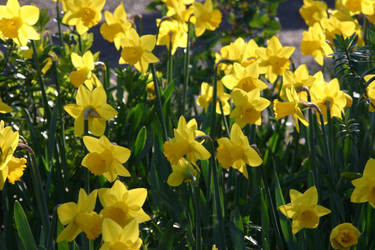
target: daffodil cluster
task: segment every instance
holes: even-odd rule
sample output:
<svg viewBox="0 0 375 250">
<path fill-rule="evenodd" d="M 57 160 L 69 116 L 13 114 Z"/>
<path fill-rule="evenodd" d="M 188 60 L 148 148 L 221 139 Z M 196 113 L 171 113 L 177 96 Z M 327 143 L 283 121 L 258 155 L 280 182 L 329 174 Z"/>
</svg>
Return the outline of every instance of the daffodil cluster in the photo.
<svg viewBox="0 0 375 250">
<path fill-rule="evenodd" d="M 328 9 L 327 5 L 324 1 L 316 0 L 303 0 L 304 4 L 300 9 L 300 14 L 308 26 L 308 30 L 303 32 L 303 38 L 301 42 L 301 51 L 304 56 L 313 56 L 318 64 L 323 65 L 325 56 L 326 57 L 333 53 L 332 47 L 333 45 L 333 40 L 336 35 L 341 35 L 346 38 L 354 34 L 358 35 L 360 43 L 362 43 L 362 34 L 360 25 L 352 15 L 362 13 L 368 15 L 373 15 L 375 7 L 374 3 L 368 3 L 372 1 L 364 0 L 349 0 L 337 1 L 336 9 Z"/>
<path fill-rule="evenodd" d="M 143 241 L 139 237 L 139 224 L 152 219 L 143 211 L 142 207 L 147 196 L 147 190 L 143 188 L 129 189 L 120 181 L 117 180 L 111 188 L 106 188 L 96 189 L 88 194 L 82 189 L 79 190 L 78 202 L 70 202 L 62 204 L 58 207 L 57 212 L 60 221 L 65 227 L 62 232 L 58 235 L 57 242 L 74 240 L 83 231 L 89 240 L 95 239 L 102 235 L 103 244 L 101 249 L 112 249 L 115 247 L 122 249 L 139 249 Z M 95 211 L 97 197 L 98 195 L 102 207 L 99 213 Z"/>
</svg>

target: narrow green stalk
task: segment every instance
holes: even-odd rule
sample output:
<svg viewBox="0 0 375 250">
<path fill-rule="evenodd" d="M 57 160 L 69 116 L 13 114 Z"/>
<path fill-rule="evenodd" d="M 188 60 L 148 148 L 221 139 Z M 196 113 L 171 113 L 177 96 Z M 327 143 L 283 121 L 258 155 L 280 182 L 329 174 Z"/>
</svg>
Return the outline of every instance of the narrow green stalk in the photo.
<svg viewBox="0 0 375 250">
<path fill-rule="evenodd" d="M 221 201 L 219 189 L 218 176 L 217 169 L 216 154 L 214 142 L 210 136 L 203 136 L 210 141 L 211 147 L 211 166 L 214 184 L 214 195 L 216 203 L 216 214 L 218 222 L 218 226 L 219 234 L 217 240 L 218 238 L 218 248 L 219 250 L 223 250 L 227 249 L 226 244 L 225 232 L 223 215 L 223 211 L 221 205 Z"/>
<path fill-rule="evenodd" d="M 151 70 L 153 77 L 154 87 L 157 98 L 158 105 L 157 106 L 159 110 L 160 118 L 163 130 L 164 136 L 164 140 L 168 140 L 168 135 L 165 117 L 163 113 L 162 103 L 160 91 L 158 80 L 154 64 L 151 64 Z"/>
<path fill-rule="evenodd" d="M 200 201 L 200 190 L 199 186 L 195 187 L 194 186 L 193 182 L 190 183 L 190 184 L 192 196 L 193 196 L 193 200 L 195 213 L 194 212 L 195 218 L 195 243 L 196 250 L 201 250 L 202 248 L 201 226 L 200 219 L 200 205 L 199 207 Z"/>
<path fill-rule="evenodd" d="M 47 119 L 47 121 L 50 121 L 50 109 L 48 105 L 47 94 L 46 96 L 45 85 L 42 76 L 42 72 L 41 72 L 39 59 L 38 54 L 35 43 L 36 42 L 32 40 L 31 42 L 32 44 L 33 54 L 33 58 L 36 69 L 37 70 L 38 80 L 41 89 L 42 97 L 42 101 Z"/>
<path fill-rule="evenodd" d="M 214 140 L 216 137 L 216 111 L 217 93 L 217 67 L 215 67 L 214 75 L 213 90 L 212 104 L 211 123 L 211 136 Z"/>
<path fill-rule="evenodd" d="M 8 235 L 9 223 L 9 214 L 10 216 L 9 208 L 9 204 L 7 183 L 5 183 L 2 192 L 2 203 L 3 221 L 1 222 L 4 227 L 2 230 L 2 241 L 4 245 L 1 246 L 5 248 L 3 249 L 9 249 L 6 247 L 11 247 L 6 243 L 9 242 L 10 236 Z"/>
<path fill-rule="evenodd" d="M 262 178 L 266 193 L 271 209 L 272 216 L 274 223 L 276 227 L 276 230 L 279 236 L 282 241 L 284 249 L 288 249 L 284 236 L 282 233 L 280 222 L 277 216 L 277 211 L 271 195 L 270 188 L 267 181 L 265 174 L 264 167 L 264 165 L 262 165 L 257 168 L 260 170 L 261 174 L 261 178 Z"/>
<path fill-rule="evenodd" d="M 59 44 L 61 48 L 63 45 L 63 38 L 61 26 L 61 21 L 62 21 L 60 13 L 60 0 L 57 0 L 56 3 L 56 17 L 58 29 L 59 40 Z"/>
<path fill-rule="evenodd" d="M 328 138 L 327 133 L 325 127 L 323 116 L 321 112 L 319 112 L 320 121 L 321 125 L 322 133 L 324 141 L 324 147 L 328 163 L 328 170 L 332 184 L 334 184 L 333 182 L 334 178 L 333 171 L 331 163 L 331 158 L 329 149 Z"/>
<path fill-rule="evenodd" d="M 188 25 L 187 38 L 187 45 L 184 57 L 184 77 L 183 96 L 182 110 L 181 114 L 183 114 L 185 113 L 185 109 L 187 96 L 187 90 L 189 82 L 189 76 L 190 70 L 189 72 L 190 56 L 190 34 L 191 28 L 190 17 L 189 20 L 187 24 Z"/>
<path fill-rule="evenodd" d="M 84 53 L 82 44 L 82 40 L 81 35 L 77 32 L 78 39 L 79 51 L 80 55 L 82 56 Z"/>
<path fill-rule="evenodd" d="M 171 83 L 173 78 L 173 63 L 172 46 L 172 39 L 170 39 L 170 41 L 168 53 L 168 62 L 167 66 L 168 64 L 167 73 L 167 85 L 168 87 Z"/>
<path fill-rule="evenodd" d="M 40 218 L 42 223 L 44 234 L 45 235 L 47 236 L 50 230 L 49 215 L 47 206 L 45 193 L 43 192 L 42 185 L 42 181 L 39 170 L 36 158 L 34 153 L 29 153 L 28 156 L 29 160 L 31 156 L 31 163 L 30 161 L 32 175 L 32 179 L 33 189 L 35 193 L 36 202 Z"/>
</svg>

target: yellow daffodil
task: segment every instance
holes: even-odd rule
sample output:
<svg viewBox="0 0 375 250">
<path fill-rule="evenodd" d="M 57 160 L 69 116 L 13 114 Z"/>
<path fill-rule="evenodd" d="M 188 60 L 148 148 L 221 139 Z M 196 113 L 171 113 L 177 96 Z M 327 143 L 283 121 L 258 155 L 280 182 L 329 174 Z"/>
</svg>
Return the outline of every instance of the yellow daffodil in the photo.
<svg viewBox="0 0 375 250">
<path fill-rule="evenodd" d="M 277 78 L 277 76 L 281 76 L 285 71 L 289 69 L 290 65 L 289 60 L 295 49 L 294 47 L 282 47 L 282 46 L 277 36 L 273 36 L 268 42 L 267 48 L 260 48 L 256 50 L 260 61 L 259 66 L 265 70 L 267 79 L 273 83 Z"/>
<path fill-rule="evenodd" d="M 303 34 L 303 38 L 301 42 L 301 51 L 302 55 L 307 56 L 311 55 L 312 56 L 313 56 L 316 61 L 319 65 L 323 65 L 324 61 L 324 57 L 325 57 L 333 53 L 332 49 L 326 41 L 326 37 L 320 25 L 321 24 L 315 23 L 313 26 L 309 27 L 308 31 L 304 31 Z"/>
<path fill-rule="evenodd" d="M 103 207 L 100 213 L 104 218 L 108 218 L 114 221 L 122 227 L 124 227 L 134 219 L 136 219 L 137 223 L 142 223 L 151 219 L 144 211 L 142 208 L 147 196 L 147 190 L 144 188 L 139 188 L 128 190 L 124 184 L 117 179 L 111 188 L 103 188 L 98 191 L 100 201 Z"/>
<path fill-rule="evenodd" d="M 154 63 L 159 61 L 158 59 L 152 52 L 155 46 L 156 41 L 156 37 L 153 35 L 146 35 L 139 37 L 137 33 L 134 29 L 130 29 L 127 34 L 126 39 L 123 39 L 121 57 L 119 61 L 120 64 L 127 64 L 134 65 L 136 69 L 142 73 L 146 73 L 148 69 L 149 63 Z"/>
<path fill-rule="evenodd" d="M 262 81 L 258 79 L 261 73 L 259 67 L 257 63 L 253 63 L 245 67 L 238 63 L 234 63 L 233 68 L 233 73 L 225 75 L 222 79 L 224 86 L 231 90 L 235 88 L 238 88 L 248 92 L 254 89 L 262 90 L 268 88 L 267 84 Z"/>
<path fill-rule="evenodd" d="M 28 40 L 39 40 L 40 38 L 39 34 L 36 32 L 32 26 L 38 21 L 39 17 L 39 8 L 35 6 L 29 5 L 20 6 L 18 0 L 8 0 L 6 5 L 0 5 L 0 39 L 4 40 L 9 39 L 13 39 L 14 42 L 20 46 L 26 46 Z"/>
<path fill-rule="evenodd" d="M 230 166 L 239 171 L 248 179 L 247 165 L 254 167 L 261 165 L 263 161 L 257 152 L 250 145 L 247 137 L 243 133 L 239 125 L 234 123 L 231 129 L 230 138 L 222 138 L 218 139 L 217 158 L 219 162 L 223 168 L 228 169 Z"/>
<path fill-rule="evenodd" d="M 215 244 L 213 245 L 212 246 L 212 250 L 218 250 L 218 249 Z"/>
<path fill-rule="evenodd" d="M 318 204 L 318 195 L 317 190 L 315 186 L 311 187 L 303 193 L 298 192 L 297 190 L 291 189 L 289 193 L 291 202 L 285 205 L 280 206 L 279 209 L 285 216 L 292 219 L 292 233 L 294 234 L 298 233 L 301 229 L 306 228 L 312 229 L 317 227 L 319 223 L 320 217 L 330 213 L 332 211 Z"/>
<path fill-rule="evenodd" d="M 13 109 L 8 105 L 3 102 L 1 98 L 0 99 L 0 113 L 8 113 L 13 111 Z"/>
<path fill-rule="evenodd" d="M 193 4 L 195 0 L 162 0 L 166 5 L 168 10 L 166 15 L 171 17 L 174 16 L 180 21 L 182 22 L 187 21 L 192 12 L 192 8 L 188 8 L 187 10 L 186 5 L 188 5 Z"/>
<path fill-rule="evenodd" d="M 219 100 L 220 100 L 223 108 L 223 111 L 224 115 L 229 115 L 230 111 L 230 106 L 228 102 L 230 95 L 224 92 L 224 88 L 222 83 L 219 80 L 217 83 L 217 96 L 216 113 L 221 114 L 221 112 Z M 212 100 L 213 94 L 213 87 L 208 84 L 209 83 L 203 82 L 201 85 L 201 93 L 199 97 L 197 98 L 196 102 L 199 106 L 203 107 L 206 112 Z"/>
<path fill-rule="evenodd" d="M 177 186 L 181 185 L 184 181 L 188 182 L 194 179 L 197 174 L 197 172 L 194 166 L 188 161 L 184 158 L 181 158 L 176 165 L 172 165 L 172 172 L 169 176 L 167 181 L 168 185 L 173 186 Z"/>
<path fill-rule="evenodd" d="M 109 41 L 110 42 L 114 42 L 116 48 L 120 50 L 121 40 L 125 38 L 128 30 L 132 27 L 132 25 L 127 19 L 127 14 L 122 3 L 115 9 L 115 10 L 113 14 L 111 12 L 107 11 L 104 12 L 104 15 L 106 22 L 102 24 L 100 28 L 100 32 L 105 40 Z"/>
<path fill-rule="evenodd" d="M 315 78 L 309 74 L 307 67 L 305 64 L 301 64 L 294 72 L 290 71 L 286 71 L 283 76 L 283 81 L 282 88 L 280 93 L 280 97 L 284 100 L 287 100 L 285 90 L 289 88 L 293 87 L 297 89 L 301 87 L 311 87 L 314 82 Z M 302 91 L 298 93 L 298 95 L 302 101 L 303 100 L 307 101 L 307 96 L 306 92 Z"/>
<path fill-rule="evenodd" d="M 117 115 L 117 111 L 107 103 L 106 104 L 107 98 L 105 91 L 103 87 L 96 87 L 92 92 L 83 85 L 78 88 L 76 99 L 76 104 L 69 104 L 64 107 L 65 111 L 69 113 L 75 120 L 74 122 L 75 136 L 81 136 L 84 131 L 84 121 L 86 116 L 88 120 L 88 129 L 92 134 L 96 136 L 100 136 L 104 134 L 105 129 L 106 125 L 106 120 L 112 119 Z"/>
<path fill-rule="evenodd" d="M 232 91 L 231 97 L 235 106 L 235 107 L 230 116 L 230 117 L 234 119 L 237 124 L 242 128 L 246 125 L 249 124 L 261 125 L 261 112 L 265 109 L 270 105 L 270 101 L 260 96 L 260 89 L 255 89 L 249 92 L 246 92 L 237 88 Z"/>
<path fill-rule="evenodd" d="M 194 2 L 193 5 L 193 12 L 196 19 L 195 26 L 195 33 L 197 37 L 201 36 L 205 31 L 207 29 L 212 31 L 219 27 L 220 24 L 222 19 L 222 15 L 220 11 L 219 10 L 215 10 L 213 9 L 213 5 L 211 0 L 206 0 L 204 4 L 198 2 Z"/>
<path fill-rule="evenodd" d="M 0 190 L 2 190 L 7 178 L 10 183 L 14 184 L 23 174 L 23 171 L 26 166 L 26 159 L 22 158 L 17 158 L 13 156 L 18 144 L 19 139 L 19 135 L 18 131 L 14 132 L 10 126 L 4 127 L 4 121 L 1 121 L 0 124 Z"/>
<path fill-rule="evenodd" d="M 371 158 L 367 162 L 363 172 L 363 176 L 359 178 L 352 181 L 352 185 L 353 184 L 355 188 L 351 196 L 351 202 L 356 203 L 360 203 L 369 202 L 370 205 L 374 208 L 375 208 L 375 159 Z"/>
<path fill-rule="evenodd" d="M 243 38 L 239 38 L 235 41 L 221 48 L 220 53 L 216 53 L 215 58 L 216 65 L 220 60 L 225 59 L 240 63 L 241 65 L 245 67 L 257 61 L 258 56 L 256 53 L 256 51 L 259 47 L 255 41 L 251 40 L 246 43 Z M 218 69 L 223 71 L 227 74 L 231 74 L 233 69 L 233 65 L 231 64 L 222 63 L 218 65 Z M 266 72 L 262 72 L 260 68 L 258 73 L 262 74 Z"/>
<path fill-rule="evenodd" d="M 373 81 L 367 86 L 366 91 L 367 96 L 370 100 L 369 109 L 370 112 L 375 112 L 375 81 Z M 366 82 L 370 80 L 371 78 L 375 77 L 375 76 L 373 73 L 372 75 L 368 75 L 364 77 L 364 78 Z"/>
<path fill-rule="evenodd" d="M 330 240 L 332 248 L 336 249 L 345 250 L 349 249 L 349 248 L 358 244 L 358 239 L 360 235 L 360 231 L 353 225 L 350 223 L 342 223 L 333 228 L 330 234 Z"/>
<path fill-rule="evenodd" d="M 176 165 L 181 158 L 186 155 L 189 160 L 194 163 L 198 160 L 206 160 L 210 158 L 210 154 L 203 146 L 203 145 L 194 139 L 198 136 L 205 134 L 197 129 L 197 123 L 195 119 L 190 120 L 187 124 L 185 119 L 182 115 L 179 120 L 177 129 L 174 129 L 174 138 L 164 143 L 164 154 L 168 160 L 172 165 Z"/>
<path fill-rule="evenodd" d="M 131 220 L 128 224 L 122 227 L 114 221 L 110 219 L 105 218 L 103 222 L 102 230 L 103 240 L 103 244 L 99 250 L 112 250 L 116 249 L 127 250 L 139 250 L 142 244 L 142 241 L 139 237 L 139 225 L 135 219 Z"/>
<path fill-rule="evenodd" d="M 64 203 L 57 208 L 57 213 L 60 221 L 63 225 L 67 225 L 57 238 L 57 242 L 65 241 L 72 241 L 83 231 L 90 240 L 97 238 L 101 234 L 102 228 L 102 219 L 100 215 L 93 211 L 95 207 L 97 195 L 97 190 L 92 191 L 89 195 L 82 189 L 80 189 L 77 203 L 73 202 Z"/>
<path fill-rule="evenodd" d="M 186 48 L 187 44 L 187 24 L 176 20 L 165 19 L 161 21 L 160 19 L 157 19 L 157 24 L 160 25 L 159 30 L 157 45 L 163 45 L 167 46 L 167 48 L 171 50 L 173 56 L 175 52 L 178 47 L 185 48 Z M 172 48 L 170 48 L 170 45 L 172 45 Z"/>
<path fill-rule="evenodd" d="M 340 21 L 338 22 L 345 23 L 353 23 L 355 26 L 354 30 L 355 31 L 351 30 L 349 31 L 354 31 L 349 35 L 349 32 L 345 29 L 348 28 L 352 28 L 351 25 L 345 24 L 346 27 L 342 27 L 342 33 L 345 37 L 353 34 L 354 32 L 358 37 L 358 45 L 364 45 L 364 43 L 362 35 L 362 28 L 357 19 L 355 18 L 351 15 L 349 10 L 344 7 L 340 8 L 336 7 L 337 8 L 333 10 L 329 10 L 329 15 L 330 17 L 334 17 Z M 327 34 L 327 31 L 326 33 L 327 37 L 330 37 L 330 34 Z M 336 5 L 340 2 L 338 1 L 337 0 Z"/>
<path fill-rule="evenodd" d="M 304 3 L 300 9 L 299 8 L 299 12 L 302 17 L 305 21 L 305 22 L 308 26 L 312 26 L 315 23 L 319 23 L 323 18 L 327 18 L 327 5 L 326 3 L 322 1 L 308 0 L 304 0 L 303 3 Z"/>
<path fill-rule="evenodd" d="M 339 20 L 336 16 L 332 15 L 328 18 L 326 18 L 321 21 L 321 25 L 323 28 L 327 39 L 333 44 L 333 39 L 334 39 L 336 35 L 343 35 L 344 39 L 352 35 L 356 32 L 356 25 L 354 21 L 345 21 Z"/>
<path fill-rule="evenodd" d="M 90 1 L 82 0 L 66 0 L 65 3 L 66 12 L 62 20 L 62 23 L 76 27 L 78 33 L 81 35 L 89 30 L 90 28 L 99 23 L 102 18 L 101 12 L 105 4 L 105 0 L 94 0 Z"/>
<path fill-rule="evenodd" d="M 370 15 L 374 14 L 374 5 L 373 7 L 374 2 L 371 0 L 343 0 L 342 2 L 345 7 L 349 10 L 350 10 L 351 14 L 361 14 Z"/>
<path fill-rule="evenodd" d="M 77 70 L 70 73 L 70 80 L 73 85 L 77 88 L 83 84 L 84 83 L 91 91 L 93 87 L 94 86 L 101 86 L 100 82 L 96 76 L 92 71 L 95 69 L 94 58 L 91 52 L 92 51 L 87 51 L 82 57 L 75 53 L 73 51 L 71 55 L 71 60 L 73 65 Z"/>
<path fill-rule="evenodd" d="M 298 121 L 301 121 L 303 125 L 308 126 L 309 124 L 305 117 L 304 116 L 301 110 L 300 103 L 300 98 L 297 93 L 293 86 L 290 88 L 285 89 L 285 92 L 286 102 L 280 102 L 279 100 L 275 99 L 273 103 L 273 110 L 275 115 L 275 119 L 278 120 L 289 115 L 293 115 L 294 120 L 297 131 L 299 131 L 299 125 Z"/>
<path fill-rule="evenodd" d="M 331 117 L 336 117 L 340 119 L 342 118 L 342 113 L 347 104 L 347 98 L 344 92 L 340 90 L 340 86 L 338 80 L 335 78 L 328 82 L 324 81 L 323 77 L 322 72 L 319 72 L 314 75 L 316 79 L 310 90 L 312 101 L 314 103 L 319 107 L 322 113 L 325 124 L 327 121 L 327 111 L 329 107 Z"/>
<path fill-rule="evenodd" d="M 99 139 L 89 136 L 84 136 L 83 140 L 86 147 L 89 152 L 82 161 L 82 166 L 86 167 L 95 175 L 103 175 L 108 181 L 112 182 L 119 176 L 130 176 L 129 172 L 122 164 L 126 162 L 129 159 L 131 152 L 130 150 L 124 147 L 112 144 L 106 136 L 102 135 Z"/>
</svg>

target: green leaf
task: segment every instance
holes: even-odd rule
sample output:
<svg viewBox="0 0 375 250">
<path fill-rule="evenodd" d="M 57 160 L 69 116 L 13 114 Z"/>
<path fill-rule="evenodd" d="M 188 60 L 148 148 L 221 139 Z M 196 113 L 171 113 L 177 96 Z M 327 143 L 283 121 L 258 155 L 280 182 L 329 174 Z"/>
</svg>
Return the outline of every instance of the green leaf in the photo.
<svg viewBox="0 0 375 250">
<path fill-rule="evenodd" d="M 18 201 L 15 201 L 14 208 L 14 216 L 17 232 L 20 238 L 25 249 L 32 250 L 37 250 L 37 247 L 32 233 L 27 219 L 24 211 L 21 205 Z"/>
<path fill-rule="evenodd" d="M 133 153 L 134 157 L 137 157 L 138 155 L 144 147 L 146 143 L 147 135 L 147 130 L 145 126 L 143 126 L 138 133 L 135 143 L 134 149 Z"/>
</svg>

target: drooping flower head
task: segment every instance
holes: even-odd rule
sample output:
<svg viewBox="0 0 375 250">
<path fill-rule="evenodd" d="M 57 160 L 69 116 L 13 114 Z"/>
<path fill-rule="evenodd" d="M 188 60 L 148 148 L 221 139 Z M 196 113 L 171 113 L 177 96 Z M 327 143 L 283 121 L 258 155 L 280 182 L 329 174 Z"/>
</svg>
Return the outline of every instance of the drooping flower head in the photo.
<svg viewBox="0 0 375 250">
<path fill-rule="evenodd" d="M 198 130 L 197 122 L 194 118 L 187 123 L 185 119 L 182 115 L 179 119 L 178 126 L 174 131 L 174 138 L 164 143 L 164 154 L 170 163 L 173 165 L 177 164 L 180 159 L 185 156 L 192 162 L 194 163 L 198 160 L 207 160 L 211 156 L 209 152 L 205 149 L 203 145 L 195 140 L 196 137 L 205 134 L 203 132 Z"/>
<path fill-rule="evenodd" d="M 238 63 L 234 63 L 233 70 L 231 74 L 226 74 L 222 79 L 224 86 L 231 90 L 235 88 L 238 88 L 248 92 L 254 89 L 264 90 L 269 87 L 262 81 L 258 79 L 261 71 L 257 63 L 252 63 L 245 67 Z"/>
<path fill-rule="evenodd" d="M 342 114 L 344 109 L 347 105 L 347 98 L 344 92 L 340 88 L 339 81 L 335 78 L 328 82 L 324 81 L 323 77 L 322 72 L 319 72 L 313 76 L 315 76 L 316 80 L 310 90 L 312 101 L 314 103 L 319 107 L 321 111 L 323 116 L 324 122 L 327 122 L 327 112 L 329 108 L 331 118 L 332 117 L 336 117 L 340 119 L 342 118 Z"/>
<path fill-rule="evenodd" d="M 280 206 L 279 209 L 285 216 L 292 219 L 292 233 L 295 234 L 304 228 L 308 228 L 312 229 L 317 227 L 319 223 L 320 217 L 330 213 L 332 211 L 318 204 L 318 195 L 317 190 L 315 186 L 311 187 L 303 193 L 293 189 L 290 189 L 289 195 L 290 195 L 291 202 L 285 205 Z"/>
<path fill-rule="evenodd" d="M 62 20 L 63 23 L 68 25 L 75 26 L 77 30 L 77 32 L 81 35 L 89 30 L 90 28 L 99 23 L 102 18 L 101 12 L 105 4 L 105 0 L 93 0 L 89 1 L 85 0 L 67 0 L 63 3 L 65 3 L 66 12 Z"/>
<path fill-rule="evenodd" d="M 353 184 L 355 188 L 351 196 L 351 202 L 356 203 L 360 203 L 369 202 L 370 205 L 374 208 L 375 208 L 375 159 L 372 158 L 368 160 L 364 169 L 362 177 L 359 178 L 352 181 L 352 185 Z"/>
<path fill-rule="evenodd" d="M 122 164 L 128 160 L 130 156 L 130 150 L 124 147 L 112 144 L 106 136 L 102 135 L 99 139 L 89 136 L 84 136 L 83 140 L 86 147 L 89 152 L 82 160 L 82 166 L 86 167 L 95 175 L 103 175 L 108 181 L 112 182 L 119 176 L 130 176 L 129 172 Z"/>
<path fill-rule="evenodd" d="M 249 93 L 237 88 L 232 91 L 231 97 L 235 106 L 235 107 L 230 116 L 232 119 L 233 117 L 235 121 L 242 129 L 245 125 L 250 124 L 261 125 L 261 112 L 265 109 L 270 105 L 270 101 L 260 96 L 260 89 L 253 89 Z"/>
<path fill-rule="evenodd" d="M 264 162 L 256 151 L 256 150 L 251 147 L 247 138 L 243 133 L 240 127 L 235 122 L 231 129 L 230 138 L 221 138 L 217 140 L 219 145 L 217 151 L 217 158 L 222 167 L 227 169 L 231 167 L 238 170 L 248 179 L 247 165 L 254 167 L 261 165 Z"/>
<path fill-rule="evenodd" d="M 273 110 L 275 115 L 275 119 L 278 120 L 289 115 L 293 115 L 294 120 L 297 131 L 299 131 L 299 125 L 298 121 L 301 121 L 303 125 L 308 126 L 309 124 L 305 117 L 304 116 L 301 109 L 301 100 L 293 86 L 290 88 L 285 89 L 285 92 L 286 102 L 280 102 L 279 100 L 275 99 L 273 103 Z"/>
<path fill-rule="evenodd" d="M 349 223 L 342 223 L 333 228 L 330 235 L 330 240 L 332 248 L 337 249 L 344 250 L 348 249 L 353 246 L 357 245 L 359 236 L 360 236 L 360 232 L 353 224 Z"/>
<path fill-rule="evenodd" d="M 280 97 L 284 100 L 287 100 L 286 92 L 286 89 L 289 89 L 293 87 L 297 89 L 301 87 L 311 87 L 314 82 L 315 78 L 309 74 L 307 67 L 305 64 L 301 64 L 294 72 L 290 71 L 286 71 L 283 76 L 283 81 L 282 88 L 280 93 Z M 302 101 L 303 100 L 307 101 L 307 96 L 306 92 L 302 91 L 298 93 L 298 95 Z"/>
<path fill-rule="evenodd" d="M 104 218 L 108 218 L 114 221 L 122 227 L 124 227 L 128 224 L 134 219 L 136 220 L 138 224 L 147 221 L 151 219 L 144 211 L 142 208 L 147 196 L 147 189 L 143 188 L 139 188 L 128 190 L 124 184 L 117 179 L 111 188 L 103 188 L 98 191 L 100 201 L 103 207 L 100 214 Z"/>
<path fill-rule="evenodd" d="M 301 42 L 301 51 L 302 55 L 307 56 L 313 56 L 316 61 L 319 65 L 323 65 L 324 61 L 324 57 L 325 57 L 333 53 L 332 49 L 326 41 L 326 37 L 324 32 L 321 27 L 320 24 L 316 23 L 313 26 L 309 27 L 308 31 L 304 31 L 303 34 L 303 38 Z"/>
<path fill-rule="evenodd" d="M 220 23 L 221 23 L 222 15 L 220 11 L 218 10 L 214 10 L 213 5 L 211 0 L 206 0 L 204 4 L 198 2 L 194 2 L 193 5 L 193 12 L 196 19 L 195 26 L 195 32 L 197 37 L 201 36 L 205 31 L 207 29 L 212 31 L 219 27 Z"/>
<path fill-rule="evenodd" d="M 120 64 L 127 64 L 134 65 L 136 69 L 142 73 L 146 73 L 148 69 L 149 63 L 154 63 L 159 61 L 158 59 L 152 52 L 155 46 L 156 41 L 156 37 L 153 35 L 146 35 L 139 37 L 138 33 L 134 29 L 130 29 L 127 34 L 126 38 L 123 39 L 121 45 L 123 48 L 121 53 L 121 57 L 119 61 Z"/>
<path fill-rule="evenodd" d="M 222 82 L 218 80 L 217 85 L 217 96 L 216 113 L 221 114 L 220 104 L 219 101 L 220 101 L 222 106 L 224 115 L 229 115 L 230 111 L 230 106 L 228 102 L 230 95 L 224 92 L 224 88 Z M 208 84 L 209 83 L 203 82 L 201 85 L 201 93 L 199 97 L 197 98 L 196 102 L 199 106 L 203 107 L 206 112 L 212 100 L 213 96 L 213 87 Z"/>
<path fill-rule="evenodd" d="M 102 228 L 102 220 L 101 216 L 94 211 L 96 202 L 97 194 L 97 190 L 92 191 L 89 195 L 82 189 L 80 189 L 77 203 L 73 202 L 64 203 L 57 208 L 57 213 L 60 221 L 62 225 L 67 225 L 62 232 L 58 235 L 57 242 L 65 241 L 72 241 L 83 231 L 90 240 L 97 238 L 101 234 Z"/>
<path fill-rule="evenodd" d="M 303 1 L 303 5 L 299 10 L 299 12 L 307 25 L 311 26 L 315 23 L 319 23 L 322 19 L 327 17 L 327 5 L 326 3 L 322 1 L 309 0 L 305 0 Z"/>
<path fill-rule="evenodd" d="M 132 27 L 132 24 L 127 20 L 128 16 L 122 3 L 115 9 L 115 10 L 113 14 L 109 11 L 105 11 L 104 14 L 106 22 L 101 25 L 100 30 L 101 35 L 102 34 L 103 38 L 110 42 L 114 42 L 116 49 L 120 49 L 121 42 L 126 36 L 127 31 Z"/>
<path fill-rule="evenodd" d="M 167 181 L 168 185 L 173 186 L 177 186 L 181 185 L 184 181 L 188 182 L 193 180 L 197 174 L 197 169 L 196 171 L 197 166 L 193 166 L 189 161 L 184 158 L 181 158 L 176 165 L 172 165 L 172 172 L 169 176 Z"/>
<path fill-rule="evenodd" d="M 76 53 L 72 52 L 71 56 L 71 60 L 73 65 L 76 69 L 76 70 L 70 73 L 70 80 L 73 85 L 77 88 L 83 84 L 85 84 L 91 91 L 94 85 L 95 86 L 101 86 L 101 84 L 96 75 L 92 72 L 95 68 L 94 59 L 93 55 L 91 51 L 87 51 L 82 57 L 80 56 Z"/>
<path fill-rule="evenodd" d="M 117 115 L 117 111 L 107 103 L 107 98 L 106 93 L 103 87 L 97 87 L 91 91 L 82 84 L 78 89 L 76 100 L 76 104 L 69 104 L 64 107 L 65 111 L 67 112 L 75 119 L 74 124 L 75 136 L 81 136 L 84 131 L 84 121 L 86 115 L 88 122 L 88 129 L 92 134 L 96 136 L 100 136 L 104 134 L 105 129 L 106 125 L 106 121 L 113 118 Z"/>
<path fill-rule="evenodd" d="M 279 37 L 273 36 L 268 42 L 267 48 L 260 48 L 256 50 L 260 61 L 259 66 L 265 70 L 267 79 L 273 83 L 277 78 L 277 76 L 281 76 L 285 71 L 289 69 L 290 65 L 289 60 L 295 49 L 294 47 L 283 47 L 278 38 Z"/>
<path fill-rule="evenodd" d="M 30 5 L 20 6 L 18 0 L 8 0 L 7 5 L 0 5 L 0 39 L 4 40 L 9 39 L 13 39 L 14 42 L 20 46 L 26 46 L 28 40 L 39 40 L 40 38 L 39 34 L 36 32 L 32 26 L 38 21 L 39 17 L 39 8 L 35 6 Z"/>
<path fill-rule="evenodd" d="M 4 127 L 4 121 L 1 121 L 0 124 L 0 190 L 2 190 L 7 179 L 10 183 L 14 184 L 18 180 L 20 179 L 23 174 L 23 172 L 26 167 L 26 158 L 17 158 L 13 155 L 18 145 L 19 135 L 18 131 L 14 132 L 10 126 Z"/>
<path fill-rule="evenodd" d="M 187 24 L 173 19 L 162 19 L 164 20 L 157 19 L 157 24 L 159 27 L 159 33 L 157 43 L 157 45 L 166 45 L 169 51 L 170 49 L 173 56 L 175 52 L 178 47 L 185 48 L 186 48 L 187 44 Z"/>
</svg>

